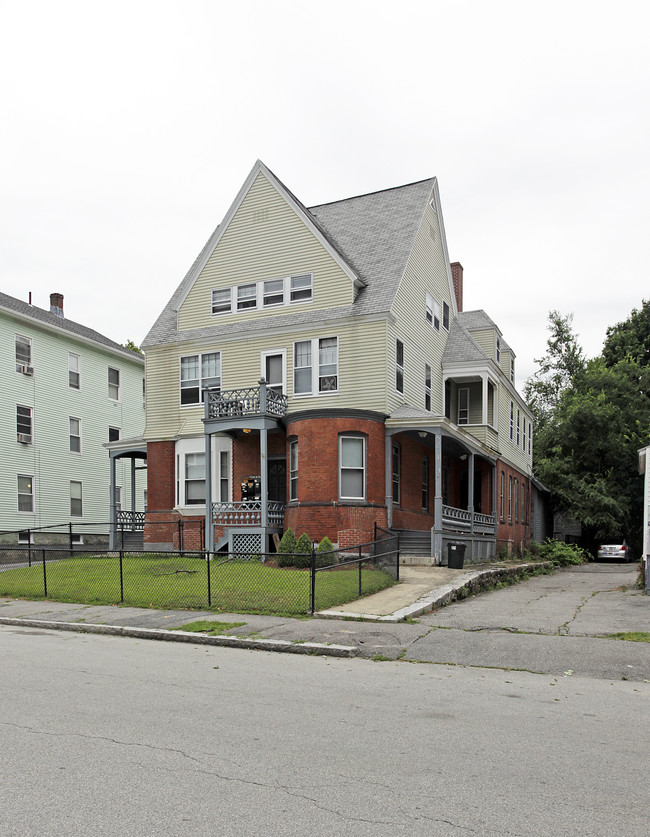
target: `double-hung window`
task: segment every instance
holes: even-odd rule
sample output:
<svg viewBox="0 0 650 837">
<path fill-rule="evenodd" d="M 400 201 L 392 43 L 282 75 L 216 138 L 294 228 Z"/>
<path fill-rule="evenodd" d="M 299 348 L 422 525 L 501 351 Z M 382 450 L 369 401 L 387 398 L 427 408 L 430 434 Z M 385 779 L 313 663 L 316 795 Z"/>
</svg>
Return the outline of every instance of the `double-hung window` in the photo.
<svg viewBox="0 0 650 837">
<path fill-rule="evenodd" d="M 338 392 L 338 337 L 331 337 L 299 341 L 294 344 L 294 395 L 305 395 Z M 317 356 L 318 364 L 313 363 Z"/>
<path fill-rule="evenodd" d="M 425 364 L 425 409 L 429 412 L 431 409 L 431 367 L 429 364 Z"/>
<path fill-rule="evenodd" d="M 292 502 L 298 500 L 298 442 L 297 438 L 290 441 L 289 448 L 289 456 L 290 462 L 289 466 L 290 474 L 290 491 L 289 498 Z"/>
<path fill-rule="evenodd" d="M 255 309 L 257 306 L 257 287 L 256 283 L 249 283 L 237 286 L 237 309 L 238 311 L 250 309 Z"/>
<path fill-rule="evenodd" d="M 69 387 L 78 390 L 80 389 L 80 375 L 81 359 L 79 355 L 70 352 L 68 356 L 69 380 Z"/>
<path fill-rule="evenodd" d="M 529 456 L 531 455 L 532 447 L 532 424 L 529 420 L 528 429 L 528 452 Z"/>
<path fill-rule="evenodd" d="M 313 289 L 312 276 L 311 274 L 304 274 L 290 277 L 290 302 L 297 302 L 309 300 L 312 298 Z"/>
<path fill-rule="evenodd" d="M 221 389 L 221 352 L 216 352 L 180 357 L 180 402 L 182 406 L 199 404 L 201 400 L 201 391 L 206 388 Z"/>
<path fill-rule="evenodd" d="M 206 478 L 205 463 L 205 453 L 186 453 L 184 459 L 184 492 L 185 502 L 187 505 L 200 504 L 205 504 L 205 482 Z"/>
<path fill-rule="evenodd" d="M 443 321 L 443 326 L 448 332 L 450 321 L 450 312 L 449 305 L 443 301 L 443 316 L 442 323 Z"/>
<path fill-rule="evenodd" d="M 500 489 L 499 512 L 500 521 L 504 521 L 504 507 L 505 485 L 505 475 L 504 471 L 501 471 L 500 476 Z"/>
<path fill-rule="evenodd" d="M 469 388 L 459 388 L 458 393 L 458 425 L 465 425 L 469 423 Z"/>
<path fill-rule="evenodd" d="M 510 441 L 514 440 L 514 404 L 511 400 L 510 405 Z"/>
<path fill-rule="evenodd" d="M 429 292 L 426 292 L 426 318 L 429 323 L 436 331 L 440 331 L 440 305 Z"/>
<path fill-rule="evenodd" d="M 77 453 L 81 453 L 81 421 L 79 418 L 69 417 L 69 448 L 71 452 Z"/>
<path fill-rule="evenodd" d="M 264 307 L 279 305 L 284 303 L 284 279 L 276 279 L 272 280 L 264 281 L 263 286 L 263 303 Z"/>
<path fill-rule="evenodd" d="M 404 343 L 398 339 L 396 341 L 396 356 L 395 379 L 396 390 L 402 394 L 404 391 Z"/>
<path fill-rule="evenodd" d="M 517 414 L 516 435 L 516 443 L 518 447 L 520 443 L 520 410 L 521 409 L 517 408 Z"/>
<path fill-rule="evenodd" d="M 511 357 L 510 362 L 510 379 L 513 384 L 514 384 L 515 380 L 515 362 L 514 358 Z"/>
<path fill-rule="evenodd" d="M 34 479 L 32 475 L 27 475 L 17 474 L 17 489 L 18 511 L 25 513 L 34 513 Z"/>
<path fill-rule="evenodd" d="M 70 512 L 71 516 L 83 516 L 82 482 L 78 481 L 70 481 Z"/>
<path fill-rule="evenodd" d="M 365 476 L 366 442 L 365 437 L 359 436 L 351 436 L 341 435 L 339 439 L 339 495 L 341 500 L 365 500 Z"/>
<path fill-rule="evenodd" d="M 501 342 L 499 337 L 497 335 L 496 340 L 496 361 L 500 366 L 501 356 Z"/>
<path fill-rule="evenodd" d="M 23 444 L 32 444 L 33 440 L 33 408 L 28 406 L 17 405 L 16 412 L 16 419 L 17 441 Z"/>
<path fill-rule="evenodd" d="M 434 301 L 433 298 L 429 292 L 426 292 L 425 299 L 425 314 L 427 322 L 431 325 L 433 325 L 433 305 Z"/>
<path fill-rule="evenodd" d="M 15 336 L 15 353 L 16 371 L 24 373 L 31 368 L 32 358 L 32 348 L 31 339 L 17 334 Z"/>
<path fill-rule="evenodd" d="M 110 400 L 120 401 L 120 371 L 114 368 L 108 367 L 108 396 Z"/>
<path fill-rule="evenodd" d="M 222 314 L 231 313 L 232 309 L 232 292 L 231 288 L 227 288 L 221 289 L 212 290 L 212 315 Z"/>
<path fill-rule="evenodd" d="M 513 477 L 510 475 L 508 479 L 508 522 L 512 524 L 512 506 L 513 484 Z"/>
<path fill-rule="evenodd" d="M 108 431 L 108 441 L 111 442 L 118 441 L 121 437 L 121 432 L 120 428 L 109 426 Z"/>
</svg>

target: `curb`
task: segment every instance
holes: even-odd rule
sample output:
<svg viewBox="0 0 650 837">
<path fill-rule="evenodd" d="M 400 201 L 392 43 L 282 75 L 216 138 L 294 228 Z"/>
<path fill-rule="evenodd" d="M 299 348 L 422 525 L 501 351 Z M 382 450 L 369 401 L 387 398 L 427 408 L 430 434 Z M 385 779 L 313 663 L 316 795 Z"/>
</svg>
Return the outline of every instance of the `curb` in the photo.
<svg viewBox="0 0 650 837">
<path fill-rule="evenodd" d="M 310 642 L 302 642 L 296 643 L 284 640 L 266 639 L 253 639 L 224 635 L 213 635 L 156 629 L 39 620 L 5 617 L 0 617 L 0 625 L 15 626 L 86 633 L 101 634 L 153 640 L 238 648 L 299 654 L 350 658 L 359 655 L 359 647 Z"/>
<path fill-rule="evenodd" d="M 514 567 L 500 567 L 468 572 L 451 583 L 437 588 L 424 595 L 414 603 L 387 615 L 348 612 L 329 610 L 321 611 L 313 615 L 326 618 L 342 618 L 383 623 L 395 623 L 410 618 L 416 618 L 448 604 L 459 598 L 459 592 L 467 588 L 471 593 L 474 586 L 478 593 L 482 587 L 489 586 L 492 580 L 496 581 L 518 575 L 523 571 L 536 568 L 553 569 L 553 562 L 539 562 L 530 564 L 521 564 Z"/>
</svg>

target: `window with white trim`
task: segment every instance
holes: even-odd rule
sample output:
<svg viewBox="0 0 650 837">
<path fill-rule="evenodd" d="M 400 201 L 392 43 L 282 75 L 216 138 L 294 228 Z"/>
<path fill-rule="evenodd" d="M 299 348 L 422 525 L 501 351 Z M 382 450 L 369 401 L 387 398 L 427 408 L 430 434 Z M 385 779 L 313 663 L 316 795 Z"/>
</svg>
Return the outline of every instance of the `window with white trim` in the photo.
<svg viewBox="0 0 650 837">
<path fill-rule="evenodd" d="M 205 505 L 205 482 L 206 478 L 205 461 L 205 453 L 186 453 L 184 457 L 183 487 L 184 497 L 184 501 L 186 505 Z"/>
<path fill-rule="evenodd" d="M 205 439 L 200 436 L 178 440 L 175 447 L 176 457 L 176 507 L 206 505 L 206 472 Z M 217 435 L 211 438 L 211 456 L 212 498 L 213 502 L 228 502 L 231 498 L 231 464 L 232 442 L 229 438 Z"/>
<path fill-rule="evenodd" d="M 392 444 L 392 500 L 394 504 L 399 505 L 400 501 L 401 475 L 401 450 L 399 444 Z"/>
<path fill-rule="evenodd" d="M 469 423 L 469 388 L 458 388 L 458 419 L 457 423 L 460 425 L 465 425 Z"/>
<path fill-rule="evenodd" d="M 338 337 L 328 337 L 294 342 L 294 396 L 333 393 L 338 392 Z M 317 356 L 318 364 L 313 361 Z"/>
<path fill-rule="evenodd" d="M 366 488 L 366 471 L 365 467 L 366 457 L 366 439 L 362 436 L 354 436 L 340 435 L 339 440 L 339 497 L 343 500 L 364 500 Z"/>
<path fill-rule="evenodd" d="M 528 429 L 528 452 L 529 456 L 531 455 L 532 447 L 532 424 L 529 420 Z"/>
<path fill-rule="evenodd" d="M 517 408 L 517 412 L 516 435 L 516 445 L 519 446 L 520 442 L 520 410 L 521 409 Z"/>
<path fill-rule="evenodd" d="M 120 370 L 108 366 L 108 398 L 115 401 L 120 401 Z"/>
<path fill-rule="evenodd" d="M 247 283 L 237 286 L 237 311 L 250 310 L 257 308 L 257 287 L 256 283 Z"/>
<path fill-rule="evenodd" d="M 213 388 L 219 390 L 221 386 L 221 352 L 213 352 L 180 357 L 180 400 L 181 406 L 198 405 L 201 401 L 201 393 L 206 388 Z"/>
<path fill-rule="evenodd" d="M 496 360 L 497 364 L 500 364 L 501 358 L 501 342 L 499 337 L 497 335 L 496 340 Z"/>
<path fill-rule="evenodd" d="M 109 426 L 108 431 L 108 441 L 111 442 L 118 441 L 121 437 L 121 432 L 120 428 L 114 427 Z"/>
<path fill-rule="evenodd" d="M 34 544 L 34 538 L 33 534 L 28 530 L 22 530 L 18 532 L 18 544 Z"/>
<path fill-rule="evenodd" d="M 286 394 L 286 377 L 285 373 L 286 365 L 286 351 L 283 349 L 275 351 L 270 350 L 262 352 L 261 363 L 261 374 L 266 381 L 268 389 L 273 390 L 279 394 Z"/>
<path fill-rule="evenodd" d="M 512 475 L 509 475 L 508 490 L 508 522 L 512 524 L 512 505 L 513 483 L 513 479 Z"/>
<path fill-rule="evenodd" d="M 313 294 L 313 280 L 312 273 L 290 277 L 290 302 L 298 302 L 310 300 Z"/>
<path fill-rule="evenodd" d="M 219 467 L 220 471 L 219 476 L 219 496 L 220 502 L 228 502 L 230 499 L 230 456 L 229 451 L 225 450 L 219 451 Z"/>
<path fill-rule="evenodd" d="M 32 360 L 32 343 L 31 339 L 18 334 L 15 334 L 15 355 L 16 371 L 23 373 L 28 369 L 31 368 Z"/>
<path fill-rule="evenodd" d="M 432 396 L 431 391 L 431 367 L 429 364 L 425 364 L 425 408 L 427 411 L 431 411 Z"/>
<path fill-rule="evenodd" d="M 448 332 L 450 321 L 450 312 L 449 305 L 443 301 L 443 326 Z"/>
<path fill-rule="evenodd" d="M 516 477 L 514 480 L 514 516 L 515 522 L 519 522 L 519 482 Z"/>
<path fill-rule="evenodd" d="M 500 476 L 500 490 L 499 513 L 500 521 L 504 521 L 504 508 L 505 486 L 505 475 L 504 471 L 501 471 Z"/>
<path fill-rule="evenodd" d="M 510 403 L 510 441 L 514 440 L 514 404 L 512 400 Z"/>
<path fill-rule="evenodd" d="M 232 288 L 224 288 L 222 289 L 216 289 L 212 290 L 212 314 L 222 314 L 231 313 L 232 309 Z"/>
<path fill-rule="evenodd" d="M 30 475 L 17 474 L 17 492 L 18 512 L 29 513 L 34 513 L 34 477 Z"/>
<path fill-rule="evenodd" d="M 404 343 L 398 339 L 396 341 L 396 357 L 395 382 L 396 390 L 402 394 L 404 391 Z"/>
<path fill-rule="evenodd" d="M 511 357 L 510 362 L 510 379 L 513 384 L 515 383 L 515 361 L 513 357 Z"/>
<path fill-rule="evenodd" d="M 120 512 L 122 509 L 122 501 L 123 491 L 122 486 L 118 485 L 114 485 L 114 503 L 116 512 Z"/>
<path fill-rule="evenodd" d="M 80 389 L 80 380 L 81 360 L 80 355 L 70 352 L 68 355 L 69 387 L 78 390 Z"/>
<path fill-rule="evenodd" d="M 522 449 L 524 453 L 526 450 L 526 417 L 522 415 Z"/>
<path fill-rule="evenodd" d="M 264 307 L 267 307 L 284 304 L 284 279 L 276 279 L 272 280 L 266 280 L 263 284 L 263 303 Z"/>
<path fill-rule="evenodd" d="M 17 441 L 23 444 L 32 444 L 33 440 L 33 408 L 29 406 L 16 405 L 16 419 Z"/>
<path fill-rule="evenodd" d="M 70 452 L 81 453 L 81 421 L 79 418 L 69 417 L 69 448 Z"/>
<path fill-rule="evenodd" d="M 432 296 L 429 292 L 425 292 L 425 313 L 426 319 L 429 324 L 433 326 L 433 307 L 434 301 Z"/>
<path fill-rule="evenodd" d="M 290 476 L 289 478 L 290 486 L 289 498 L 292 502 L 298 500 L 298 439 L 292 439 L 289 444 L 289 466 Z"/>
<path fill-rule="evenodd" d="M 71 516 L 83 516 L 82 481 L 70 481 L 70 512 Z"/>
</svg>

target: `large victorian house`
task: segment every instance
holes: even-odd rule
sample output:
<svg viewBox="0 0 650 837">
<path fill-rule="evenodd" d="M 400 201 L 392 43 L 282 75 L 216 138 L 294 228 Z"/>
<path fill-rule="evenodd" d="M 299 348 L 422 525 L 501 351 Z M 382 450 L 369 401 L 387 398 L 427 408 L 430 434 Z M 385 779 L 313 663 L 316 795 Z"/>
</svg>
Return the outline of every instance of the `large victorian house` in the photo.
<svg viewBox="0 0 650 837">
<path fill-rule="evenodd" d="M 375 525 L 402 532 L 402 552 L 420 553 L 422 560 L 438 564 L 445 559 L 448 540 L 466 542 L 468 560 L 492 557 L 499 548 L 519 549 L 530 540 L 532 416 L 515 388 L 515 356 L 496 325 L 483 310 L 463 312 L 463 268 L 449 260 L 436 178 L 307 208 L 258 160 L 229 210 L 145 338 L 147 397 L 145 438 L 148 464 L 148 503 L 144 544 L 154 549 L 178 546 L 179 531 L 197 547 L 204 537 L 208 549 L 268 551 L 272 535 L 287 528 L 345 546 L 370 540 Z"/>
</svg>

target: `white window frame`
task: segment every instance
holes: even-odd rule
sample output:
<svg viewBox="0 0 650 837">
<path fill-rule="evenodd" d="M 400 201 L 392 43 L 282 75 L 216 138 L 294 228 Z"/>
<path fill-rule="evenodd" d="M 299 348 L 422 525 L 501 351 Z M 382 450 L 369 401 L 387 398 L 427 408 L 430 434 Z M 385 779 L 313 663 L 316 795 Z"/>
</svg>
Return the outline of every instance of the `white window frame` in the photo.
<svg viewBox="0 0 650 837">
<path fill-rule="evenodd" d="M 515 361 L 513 357 L 511 355 L 510 362 L 510 379 L 511 383 L 515 384 Z"/>
<path fill-rule="evenodd" d="M 254 282 L 247 282 L 236 285 L 236 312 L 247 311 L 252 311 L 258 309 L 258 283 Z M 243 291 L 252 288 L 253 293 L 241 293 Z"/>
<path fill-rule="evenodd" d="M 33 475 L 21 474 L 17 474 L 17 510 L 19 514 L 35 514 L 35 481 Z M 30 480 L 30 486 L 31 490 L 30 492 L 22 491 L 20 489 L 20 478 Z M 30 497 L 31 507 L 30 509 L 20 509 L 20 498 L 22 497 Z"/>
<path fill-rule="evenodd" d="M 77 455 L 82 455 L 82 422 L 80 418 L 69 416 L 69 451 Z M 79 450 L 74 450 L 73 447 L 73 439 L 78 439 Z M 73 422 L 77 422 L 78 428 L 78 434 L 73 434 Z"/>
<path fill-rule="evenodd" d="M 405 387 L 405 372 L 404 349 L 404 342 L 398 338 L 396 338 L 395 351 L 395 391 L 403 395 Z M 400 360 L 400 354 L 401 356 L 401 363 Z"/>
<path fill-rule="evenodd" d="M 510 404 L 510 440 L 514 442 L 514 403 L 511 399 Z"/>
<path fill-rule="evenodd" d="M 223 377 L 222 358 L 222 354 L 219 350 L 214 352 L 209 352 L 197 353 L 189 355 L 182 355 L 179 359 L 179 401 L 181 408 L 190 408 L 202 405 L 202 395 L 205 385 L 210 382 L 218 380 L 218 384 L 213 385 L 215 389 L 221 389 Z M 186 378 L 185 381 L 190 382 L 196 381 L 196 385 L 183 387 L 183 361 L 194 358 L 196 359 L 198 370 L 198 378 Z M 214 355 L 218 357 L 219 374 L 212 376 L 204 375 L 204 359 Z M 183 390 L 190 391 L 197 389 L 197 400 L 183 402 Z"/>
<path fill-rule="evenodd" d="M 216 434 L 212 436 L 211 445 L 212 483 L 212 502 L 229 502 L 232 496 L 232 440 L 228 437 Z M 194 513 L 201 513 L 205 508 L 205 503 L 187 503 L 187 465 L 186 458 L 202 454 L 204 458 L 204 475 L 206 466 L 205 459 L 205 437 L 195 437 L 177 440 L 175 448 L 175 504 L 176 508 L 190 509 Z M 223 499 L 225 493 L 227 499 Z M 226 457 L 221 456 L 225 453 Z"/>
<path fill-rule="evenodd" d="M 425 408 L 427 411 L 431 411 L 432 405 L 432 390 L 431 386 L 432 378 L 432 369 L 429 364 L 425 363 Z"/>
<path fill-rule="evenodd" d="M 516 433 L 516 445 L 519 446 L 520 444 L 520 408 L 517 408 L 517 412 Z"/>
<path fill-rule="evenodd" d="M 293 342 L 293 397 L 319 397 L 338 394 L 339 390 L 339 340 L 337 334 L 324 337 L 314 338 Z M 335 364 L 322 364 L 320 356 L 322 341 L 335 340 L 336 359 Z M 296 371 L 301 369 L 311 369 L 309 390 L 296 391 Z M 309 363 L 301 366 L 296 366 L 297 346 L 310 344 L 310 352 Z M 336 377 L 336 389 L 321 389 L 321 380 L 329 377 Z M 322 374 L 321 370 L 326 366 L 335 366 L 335 374 Z"/>
<path fill-rule="evenodd" d="M 367 488 L 366 485 L 366 450 L 367 448 L 365 436 L 346 434 L 344 433 L 339 436 L 339 461 L 338 465 L 339 479 L 339 500 L 348 500 L 365 501 Z M 343 466 L 343 451 L 344 441 L 353 440 L 362 444 L 362 468 L 350 466 Z M 361 471 L 362 477 L 362 496 L 349 496 L 343 494 L 343 470 L 356 471 Z"/>
<path fill-rule="evenodd" d="M 313 299 L 313 274 L 311 273 L 293 275 L 289 277 L 289 301 L 293 304 L 308 302 Z"/>
<path fill-rule="evenodd" d="M 15 358 L 16 372 L 25 374 L 24 373 L 25 368 L 32 368 L 32 339 L 21 334 L 15 333 Z M 26 362 L 23 355 L 19 357 L 18 344 L 21 341 L 28 345 L 28 354 Z"/>
<path fill-rule="evenodd" d="M 289 443 L 289 501 L 298 501 L 299 473 L 299 456 L 298 439 L 292 439 Z"/>
<path fill-rule="evenodd" d="M 70 480 L 70 517 L 83 517 L 83 483 L 79 480 Z M 79 497 L 73 497 L 73 486 L 79 485 Z M 73 511 L 73 501 L 78 501 L 80 510 L 79 512 Z"/>
<path fill-rule="evenodd" d="M 267 383 L 267 388 L 274 388 L 278 386 L 278 383 L 270 384 L 267 378 L 266 362 L 268 357 L 275 357 L 280 356 L 282 365 L 281 393 L 285 395 L 287 391 L 286 380 L 286 347 L 273 350 L 265 350 L 261 352 L 261 377 L 265 379 Z"/>
<path fill-rule="evenodd" d="M 425 316 L 428 323 L 433 327 L 433 303 L 434 301 L 432 295 L 427 291 L 425 294 Z"/>
<path fill-rule="evenodd" d="M 113 426 L 109 426 L 109 430 L 108 439 L 109 442 L 114 441 L 119 441 L 121 438 L 121 428 Z M 111 440 L 110 435 L 110 431 L 112 430 L 117 431 L 117 439 L 115 439 Z"/>
<path fill-rule="evenodd" d="M 229 287 L 225 288 L 212 289 L 211 294 L 211 313 L 215 316 L 219 316 L 232 313 L 233 299 L 233 287 Z M 218 303 L 216 300 L 220 295 L 224 300 Z"/>
<path fill-rule="evenodd" d="M 113 498 L 116 511 L 117 512 L 121 511 L 123 507 L 123 487 L 120 485 L 115 485 Z"/>
<path fill-rule="evenodd" d="M 263 308 L 267 308 L 284 306 L 286 297 L 286 281 L 283 277 L 278 279 L 273 279 L 263 280 L 262 286 L 263 304 Z M 276 286 L 276 290 L 270 290 L 272 285 Z"/>
<path fill-rule="evenodd" d="M 531 456 L 532 446 L 532 423 L 533 422 L 529 421 L 528 428 L 528 455 Z"/>
<path fill-rule="evenodd" d="M 69 388 L 79 391 L 81 388 L 81 357 L 78 353 L 68 352 L 68 384 Z M 72 382 L 72 376 L 77 375 L 77 382 L 75 386 Z M 76 370 L 74 366 L 73 358 L 76 363 Z"/>
<path fill-rule="evenodd" d="M 449 331 L 450 325 L 450 308 L 447 302 L 443 300 L 443 309 L 442 324 L 446 331 Z"/>
<path fill-rule="evenodd" d="M 457 418 L 457 425 L 469 425 L 470 407 L 470 389 L 467 387 L 460 387 L 458 391 Z M 464 393 L 465 406 L 462 405 L 463 395 Z"/>
<path fill-rule="evenodd" d="M 501 356 L 501 344 L 500 339 L 497 335 L 496 340 L 496 361 L 500 366 Z"/>
<path fill-rule="evenodd" d="M 18 544 L 34 544 L 34 537 L 33 533 L 28 529 L 23 530 L 19 530 L 18 535 Z"/>
<path fill-rule="evenodd" d="M 108 366 L 108 396 L 109 400 L 116 402 L 120 402 L 121 398 L 121 381 L 120 370 L 114 367 Z M 115 382 L 111 382 L 111 372 L 117 373 L 117 384 Z M 115 388 L 117 386 L 117 397 L 111 396 L 111 387 Z"/>
<path fill-rule="evenodd" d="M 34 438 L 34 412 L 33 407 L 26 405 L 16 404 L 16 429 L 17 441 L 23 444 L 27 444 L 32 445 Z M 23 428 L 27 426 L 26 419 L 29 419 L 29 432 L 27 433 L 19 429 L 22 423 Z M 26 415 L 19 416 L 19 410 L 27 411 Z"/>
</svg>

